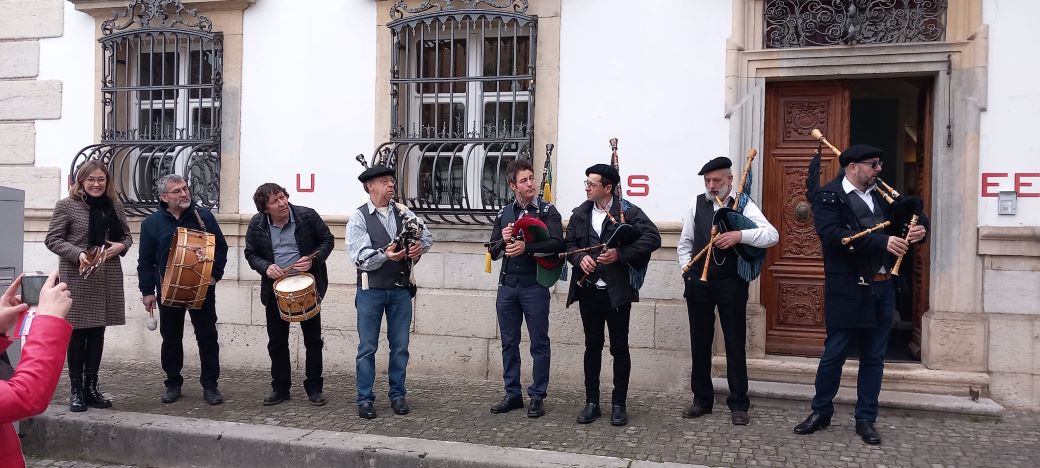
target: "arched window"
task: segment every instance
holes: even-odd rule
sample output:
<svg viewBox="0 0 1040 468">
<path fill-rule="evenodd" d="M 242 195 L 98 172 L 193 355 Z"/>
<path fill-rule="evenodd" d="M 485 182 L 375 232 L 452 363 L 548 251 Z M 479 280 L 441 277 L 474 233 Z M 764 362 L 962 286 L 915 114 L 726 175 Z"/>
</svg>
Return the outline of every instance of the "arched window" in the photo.
<svg viewBox="0 0 1040 468">
<path fill-rule="evenodd" d="M 505 176 L 506 164 L 517 158 L 531 158 L 534 130 L 534 100 L 537 18 L 526 14 L 527 0 L 486 0 L 426 1 L 412 9 L 402 0 L 391 6 L 389 27 L 392 34 L 391 65 L 391 140 L 378 148 L 376 153 L 389 154 L 396 163 L 401 198 L 417 213 L 434 222 L 473 224 L 489 223 L 502 205 L 512 198 Z"/>
<path fill-rule="evenodd" d="M 196 203 L 205 208 L 216 208 L 219 192 L 223 35 L 212 31 L 212 22 L 194 9 L 186 9 L 179 0 L 137 0 L 102 23 L 102 80 L 101 84 L 102 124 L 101 142 L 82 149 L 72 162 L 72 175 L 80 164 L 91 159 L 100 159 L 109 165 L 117 193 L 131 215 L 145 215 L 155 210 L 158 202 L 157 180 L 167 173 L 178 173 L 185 177 L 191 187 Z"/>
</svg>

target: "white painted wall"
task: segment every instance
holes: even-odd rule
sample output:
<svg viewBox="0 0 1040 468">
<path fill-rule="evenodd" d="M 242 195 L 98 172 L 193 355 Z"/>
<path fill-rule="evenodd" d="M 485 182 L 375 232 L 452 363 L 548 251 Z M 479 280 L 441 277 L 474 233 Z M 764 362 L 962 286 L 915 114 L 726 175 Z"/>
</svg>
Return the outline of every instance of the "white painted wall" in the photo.
<svg viewBox="0 0 1040 468">
<path fill-rule="evenodd" d="M 695 174 L 706 161 L 728 153 L 729 123 L 724 117 L 726 40 L 731 35 L 731 5 L 729 1 L 656 0 L 634 9 L 632 2 L 620 0 L 565 0 L 562 5 L 558 166 L 556 199 L 565 218 L 573 207 L 584 201 L 584 170 L 594 163 L 610 163 L 609 138 L 619 138 L 619 163 L 623 187 L 628 176 L 640 174 L 649 176 L 649 196 L 625 198 L 644 209 L 655 222 L 679 222 L 691 198 L 703 190 L 703 180 Z"/>
<path fill-rule="evenodd" d="M 88 14 L 75 10 L 75 5 L 64 1 L 64 33 L 61 37 L 40 39 L 40 67 L 39 80 L 58 80 L 62 82 L 62 114 L 59 120 L 36 120 L 36 167 L 57 167 L 61 169 L 61 197 L 67 196 L 67 183 L 71 162 L 80 149 L 94 143 L 95 92 L 97 84 L 94 70 L 95 56 L 99 47 L 95 37 L 95 20 Z"/>
<path fill-rule="evenodd" d="M 1040 90 L 1037 86 L 1037 78 L 1040 74 L 1040 62 L 1022 54 L 1036 43 L 1033 22 L 1040 14 L 1040 2 L 1013 0 L 983 0 L 983 20 L 989 26 L 988 109 L 982 113 L 980 135 L 981 152 L 980 173 L 1009 173 L 1008 177 L 990 179 L 1001 184 L 991 190 L 1014 190 L 1014 174 L 1030 173 L 1040 174 L 1040 142 L 1036 138 L 1036 110 L 1040 108 Z M 1040 197 L 1019 197 L 1016 216 L 997 215 L 997 198 L 979 197 L 979 225 L 1034 226 L 1040 225 Z M 1021 192 L 1040 193 L 1040 175 L 1022 179 L 1033 186 L 1021 188 Z"/>
<path fill-rule="evenodd" d="M 276 182 L 287 188 L 292 202 L 312 207 L 324 215 L 348 214 L 364 200 L 364 193 L 356 179 L 362 168 L 353 158 L 360 152 L 370 156 L 374 149 L 374 100 L 376 48 L 376 9 L 373 1 L 311 0 L 306 8 L 300 8 L 296 1 L 258 1 L 244 12 L 242 109 L 241 182 L 240 213 L 256 212 L 252 197 L 257 186 L 265 182 Z M 301 174 L 302 188 L 310 188 L 310 174 L 315 176 L 314 193 L 297 192 L 296 174 Z"/>
</svg>

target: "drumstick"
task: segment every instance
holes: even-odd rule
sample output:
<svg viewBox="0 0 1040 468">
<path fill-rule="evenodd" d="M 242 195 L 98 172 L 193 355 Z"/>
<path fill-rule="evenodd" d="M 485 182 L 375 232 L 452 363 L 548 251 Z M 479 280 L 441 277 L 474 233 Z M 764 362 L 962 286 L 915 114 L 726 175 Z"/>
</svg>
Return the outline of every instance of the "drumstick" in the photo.
<svg viewBox="0 0 1040 468">
<path fill-rule="evenodd" d="M 147 310 L 149 317 L 146 322 L 146 326 L 148 330 L 152 331 L 156 330 L 157 326 L 157 322 L 154 316 L 153 310 Z"/>
</svg>

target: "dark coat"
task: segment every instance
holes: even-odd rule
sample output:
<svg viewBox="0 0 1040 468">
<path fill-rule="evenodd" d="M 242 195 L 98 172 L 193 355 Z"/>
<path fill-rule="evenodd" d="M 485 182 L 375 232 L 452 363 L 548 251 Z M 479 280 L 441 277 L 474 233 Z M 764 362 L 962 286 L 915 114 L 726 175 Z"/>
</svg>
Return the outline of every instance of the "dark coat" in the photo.
<svg viewBox="0 0 1040 468">
<path fill-rule="evenodd" d="M 640 269 L 646 268 L 652 252 L 661 247 L 661 238 L 657 227 L 638 206 L 626 202 L 625 221 L 635 227 L 640 236 L 633 242 L 618 248 L 618 261 L 608 265 L 604 265 L 603 276 L 612 307 L 617 308 L 625 304 L 639 301 L 638 290 L 631 287 L 629 279 L 629 268 L 634 267 Z M 572 211 L 566 232 L 565 247 L 567 251 L 588 247 L 595 244 L 591 238 L 592 231 L 590 217 L 594 201 L 588 200 Z M 577 283 L 584 273 L 580 266 L 581 259 L 591 253 L 585 252 L 569 256 L 568 261 L 574 266 L 566 306 L 570 305 L 577 300 L 578 288 Z M 620 219 L 620 203 L 616 202 L 611 205 L 611 215 L 616 219 Z M 604 219 L 604 227 L 610 223 L 609 219 Z M 598 255 L 598 250 L 590 252 Z M 600 232 L 608 232 L 605 228 Z"/>
<path fill-rule="evenodd" d="M 325 295 L 328 285 L 328 277 L 326 261 L 334 247 L 334 237 L 327 225 L 316 211 L 307 207 L 289 204 L 295 221 L 295 237 L 301 257 L 317 251 L 312 261 L 312 268 L 307 272 L 314 276 L 319 299 Z M 269 266 L 274 263 L 274 255 L 270 230 L 269 216 L 265 213 L 258 213 L 251 218 L 246 234 L 244 254 L 249 266 L 261 275 L 261 302 L 266 306 L 274 299 L 273 286 L 274 281 L 267 276 L 266 271 Z"/>
<path fill-rule="evenodd" d="M 120 258 L 114 258 L 107 261 L 86 280 L 79 273 L 79 255 L 87 250 L 89 239 L 90 207 L 83 201 L 68 197 L 59 201 L 54 208 L 45 242 L 47 248 L 59 256 L 59 276 L 67 284 L 74 303 L 66 318 L 75 329 L 120 325 L 125 323 L 124 281 Z M 127 247 L 119 256 L 125 256 L 133 243 L 122 204 L 117 201 L 113 204 L 125 237 L 122 242 Z"/>
<path fill-rule="evenodd" d="M 840 175 L 813 194 L 811 202 L 816 231 L 821 242 L 825 273 L 824 302 L 825 323 L 827 327 L 844 328 L 869 328 L 877 326 L 877 314 L 874 307 L 874 299 L 871 278 L 877 271 L 871 271 L 871 259 L 880 256 L 884 257 L 883 263 L 889 270 L 893 263 L 887 250 L 889 233 L 883 232 L 871 233 L 846 245 L 841 244 L 842 238 L 851 236 L 873 226 L 862 226 L 849 203 L 849 199 L 842 186 L 844 175 Z M 892 214 L 891 206 L 875 194 L 874 202 L 886 219 L 890 219 Z M 918 223 L 928 229 L 928 218 L 922 216 Z M 892 232 L 903 228 L 897 227 Z"/>
<path fill-rule="evenodd" d="M 218 281 L 222 278 L 227 261 L 228 245 L 214 216 L 210 211 L 197 208 L 194 203 L 177 219 L 168 210 L 168 204 L 160 201 L 158 211 L 148 216 L 141 224 L 138 265 L 139 288 L 143 295 L 156 295 L 166 268 L 170 247 L 177 228 L 182 227 L 209 232 L 215 236 L 215 249 L 211 275 L 214 280 Z M 194 212 L 197 212 L 205 226 L 200 226 Z"/>
</svg>

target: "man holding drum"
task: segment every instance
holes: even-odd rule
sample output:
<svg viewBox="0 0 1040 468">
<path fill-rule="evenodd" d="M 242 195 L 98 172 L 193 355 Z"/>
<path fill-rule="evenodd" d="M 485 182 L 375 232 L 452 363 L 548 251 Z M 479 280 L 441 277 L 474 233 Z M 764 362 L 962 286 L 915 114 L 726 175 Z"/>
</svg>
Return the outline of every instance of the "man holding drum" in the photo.
<svg viewBox="0 0 1040 468">
<path fill-rule="evenodd" d="M 370 199 L 354 211 L 347 225 L 346 236 L 348 254 L 356 266 L 358 275 L 356 301 L 359 343 L 356 363 L 358 416 L 367 419 L 375 418 L 373 385 L 375 376 L 375 359 L 382 317 L 386 316 L 389 351 L 389 396 L 393 413 L 404 416 L 411 410 L 406 400 L 405 380 L 408 357 L 409 332 L 412 318 L 412 299 L 415 287 L 410 278 L 411 269 L 420 256 L 432 247 L 432 233 L 403 205 L 393 202 L 396 183 L 393 169 L 384 165 L 374 165 L 363 172 L 359 177 Z"/>
<path fill-rule="evenodd" d="M 222 278 L 227 259 L 228 246 L 213 214 L 207 210 L 196 208 L 190 190 L 184 178 L 174 173 L 162 177 L 157 184 L 160 201 L 160 209 L 146 218 L 141 225 L 138 265 L 139 288 L 143 295 L 142 302 L 150 314 L 157 304 L 157 290 L 162 284 L 172 241 L 179 227 L 211 233 L 216 240 L 208 289 L 202 307 L 196 310 L 159 304 L 160 332 L 162 337 L 161 362 L 167 377 L 165 381 L 166 390 L 161 398 L 162 403 L 173 403 L 181 397 L 183 354 L 182 340 L 185 311 L 189 313 L 198 344 L 201 369 L 200 382 L 204 390 L 204 399 L 209 405 L 223 404 L 223 397 L 217 387 L 219 375 L 219 347 L 216 327 L 215 294 L 214 284 Z"/>
<path fill-rule="evenodd" d="M 313 280 L 319 302 L 326 292 L 328 284 L 326 260 L 334 247 L 334 236 L 320 216 L 311 208 L 289 204 L 287 190 L 276 183 L 265 183 L 258 187 L 253 197 L 258 213 L 252 217 L 246 234 L 244 255 L 251 268 L 261 275 L 261 301 L 266 309 L 269 354 L 271 359 L 272 393 L 262 401 L 265 406 L 276 405 L 290 398 L 291 376 L 288 341 L 290 322 L 282 318 L 275 296 L 274 285 L 277 281 L 298 273 L 307 273 L 299 278 Z M 319 313 L 300 322 L 306 350 L 306 377 L 304 387 L 311 405 L 320 406 L 327 404 L 323 396 L 321 319 Z"/>
</svg>

